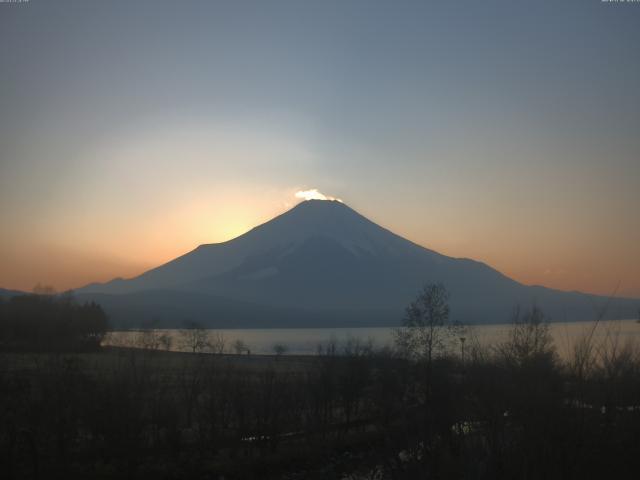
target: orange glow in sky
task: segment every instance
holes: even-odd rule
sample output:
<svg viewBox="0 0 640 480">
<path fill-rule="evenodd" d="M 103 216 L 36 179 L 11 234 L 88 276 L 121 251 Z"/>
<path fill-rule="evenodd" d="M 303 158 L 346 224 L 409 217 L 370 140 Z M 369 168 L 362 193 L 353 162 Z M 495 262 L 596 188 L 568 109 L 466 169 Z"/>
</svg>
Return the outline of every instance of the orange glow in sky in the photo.
<svg viewBox="0 0 640 480">
<path fill-rule="evenodd" d="M 185 253 L 201 244 L 222 242 L 234 238 L 292 207 L 297 201 L 292 190 L 254 196 L 249 192 L 225 193 L 225 202 L 215 195 L 194 199 L 179 207 L 164 210 L 146 218 L 120 219 L 105 229 L 87 227 L 83 230 L 69 225 L 70 234 L 66 237 L 57 232 L 58 243 L 33 245 L 16 242 L 8 248 L 3 248 L 0 284 L 7 288 L 29 290 L 38 283 L 53 285 L 59 290 L 76 288 L 94 281 L 105 281 L 115 277 L 132 277 Z M 455 216 L 420 216 L 415 209 L 405 209 L 381 211 L 366 206 L 350 205 L 374 221 L 419 244 L 451 256 L 475 258 L 526 284 L 538 284 L 565 290 L 577 290 L 610 295 L 619 281 L 621 295 L 640 296 L 640 285 L 636 273 L 640 267 L 639 257 L 629 257 L 619 253 L 632 252 L 638 247 L 631 241 L 622 238 L 606 256 L 593 253 L 607 242 L 606 236 L 589 238 L 593 243 L 574 244 L 572 235 L 556 228 L 554 236 L 519 228 L 499 230 L 496 224 L 485 225 L 478 219 L 474 220 L 461 211 Z"/>
</svg>

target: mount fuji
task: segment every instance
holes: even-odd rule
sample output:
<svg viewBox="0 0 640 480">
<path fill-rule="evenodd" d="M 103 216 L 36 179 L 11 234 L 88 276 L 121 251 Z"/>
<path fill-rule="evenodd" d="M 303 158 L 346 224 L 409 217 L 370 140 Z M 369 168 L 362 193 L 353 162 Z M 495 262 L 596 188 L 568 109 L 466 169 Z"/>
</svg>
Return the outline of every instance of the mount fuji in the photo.
<svg viewBox="0 0 640 480">
<path fill-rule="evenodd" d="M 340 201 L 308 200 L 277 217 L 230 241 L 203 245 L 188 253 L 132 279 L 116 279 L 103 284 L 91 284 L 75 292 L 80 298 L 94 300 L 102 304 L 116 325 L 131 326 L 143 324 L 153 319 L 161 326 L 178 326 L 185 320 L 194 320 L 210 327 L 297 327 L 398 325 L 405 308 L 425 283 L 440 282 L 449 290 L 452 319 L 468 323 L 498 323 L 508 321 L 516 305 L 529 306 L 533 301 L 555 321 L 591 320 L 596 316 L 595 309 L 607 304 L 606 318 L 632 318 L 639 302 L 631 299 L 611 299 L 575 292 L 565 292 L 538 286 L 524 286 L 483 263 L 468 259 L 448 257 L 409 241 L 370 221 Z"/>
</svg>

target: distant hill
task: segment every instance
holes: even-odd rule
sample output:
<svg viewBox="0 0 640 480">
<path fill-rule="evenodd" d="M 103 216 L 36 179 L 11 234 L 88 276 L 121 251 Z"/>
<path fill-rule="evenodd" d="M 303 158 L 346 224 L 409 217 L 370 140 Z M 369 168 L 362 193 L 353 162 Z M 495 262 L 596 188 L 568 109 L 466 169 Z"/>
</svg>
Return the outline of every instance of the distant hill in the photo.
<svg viewBox="0 0 640 480">
<path fill-rule="evenodd" d="M 79 297 L 99 301 L 116 323 L 137 324 L 154 318 L 163 325 L 177 325 L 185 319 L 196 320 L 211 326 L 228 327 L 246 327 L 368 325 L 396 325 L 401 320 L 405 305 L 413 299 L 424 283 L 442 282 L 450 293 L 452 317 L 466 323 L 488 323 L 508 321 L 515 305 L 536 303 L 556 321 L 588 320 L 595 317 L 595 309 L 609 301 L 605 298 L 576 292 L 564 292 L 543 287 L 522 285 L 483 263 L 468 259 L 447 257 L 409 241 L 373 223 L 341 202 L 312 200 L 303 202 L 287 212 L 229 242 L 203 245 L 184 255 L 132 279 L 118 279 L 102 284 L 92 284 L 76 291 Z M 609 302 L 606 318 L 633 318 L 640 300 L 615 299 Z"/>
<path fill-rule="evenodd" d="M 24 292 L 16 290 L 11 290 L 0 288 L 0 297 L 9 297 L 21 295 L 27 294 Z"/>
</svg>

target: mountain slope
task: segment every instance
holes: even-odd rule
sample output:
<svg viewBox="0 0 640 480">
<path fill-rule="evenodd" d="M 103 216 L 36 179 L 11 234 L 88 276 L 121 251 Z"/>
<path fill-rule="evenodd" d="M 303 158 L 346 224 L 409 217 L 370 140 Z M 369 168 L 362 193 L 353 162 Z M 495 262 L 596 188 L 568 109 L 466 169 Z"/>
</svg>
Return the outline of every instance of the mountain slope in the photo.
<svg viewBox="0 0 640 480">
<path fill-rule="evenodd" d="M 132 279 L 90 285 L 78 291 L 81 296 L 98 300 L 99 294 L 108 311 L 120 318 L 138 318 L 158 316 L 171 324 L 189 317 L 216 326 L 321 326 L 327 324 L 396 324 L 402 316 L 403 309 L 424 283 L 442 282 L 451 294 L 452 316 L 458 320 L 475 323 L 507 321 L 514 305 L 536 302 L 557 320 L 573 320 L 594 318 L 593 298 L 587 295 L 521 285 L 484 264 L 472 260 L 447 257 L 413 243 L 375 224 L 340 202 L 311 200 L 303 202 L 287 212 L 233 240 L 218 244 L 203 245 L 185 255 Z M 630 300 L 615 300 L 609 308 L 609 316 L 615 318 L 630 317 L 637 303 Z M 606 301 L 595 296 L 596 303 Z"/>
<path fill-rule="evenodd" d="M 0 288 L 0 297 L 6 297 L 6 298 L 15 296 L 24 295 L 27 293 L 25 292 Z"/>
</svg>

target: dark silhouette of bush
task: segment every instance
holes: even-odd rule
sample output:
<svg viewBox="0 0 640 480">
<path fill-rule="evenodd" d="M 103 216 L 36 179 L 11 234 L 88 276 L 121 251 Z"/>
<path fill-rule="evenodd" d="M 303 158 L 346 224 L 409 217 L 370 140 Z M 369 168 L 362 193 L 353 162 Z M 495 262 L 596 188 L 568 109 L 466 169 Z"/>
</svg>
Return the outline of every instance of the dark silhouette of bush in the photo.
<svg viewBox="0 0 640 480">
<path fill-rule="evenodd" d="M 0 305 L 0 349 L 24 351 L 89 351 L 98 349 L 109 327 L 107 318 L 101 307 L 95 303 L 78 304 L 70 294 L 57 296 L 32 294 L 13 297 Z"/>
</svg>

